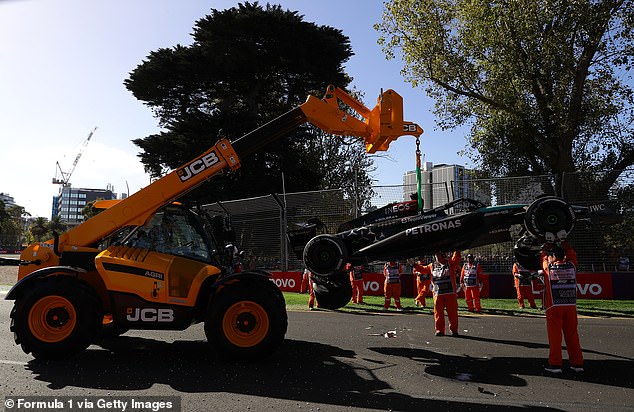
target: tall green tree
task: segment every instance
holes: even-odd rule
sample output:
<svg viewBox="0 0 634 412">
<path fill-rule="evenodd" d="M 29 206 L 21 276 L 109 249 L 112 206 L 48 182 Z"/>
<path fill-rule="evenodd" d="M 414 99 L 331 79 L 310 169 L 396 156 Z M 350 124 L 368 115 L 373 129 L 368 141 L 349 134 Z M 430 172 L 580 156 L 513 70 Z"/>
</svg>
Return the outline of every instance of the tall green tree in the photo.
<svg viewBox="0 0 634 412">
<path fill-rule="evenodd" d="M 0 245 L 7 245 L 9 241 L 10 236 L 9 234 L 11 230 L 11 216 L 5 207 L 5 203 L 0 200 Z"/>
<path fill-rule="evenodd" d="M 29 230 L 32 236 L 35 241 L 40 242 L 48 239 L 49 225 L 48 219 L 41 217 L 36 217 L 36 218 L 30 227 Z"/>
<path fill-rule="evenodd" d="M 212 9 L 211 14 L 197 21 L 193 30 L 193 43 L 189 46 L 179 45 L 154 51 L 131 73 L 125 84 L 134 96 L 152 108 L 164 131 L 133 141 L 143 150 L 139 155 L 148 172 L 155 178 L 193 159 L 216 142 L 219 134 L 234 140 L 304 102 L 309 93 L 320 97 L 329 83 L 345 88 L 351 82 L 342 67 L 352 54 L 348 38 L 338 29 L 307 22 L 295 11 L 284 10 L 279 6 L 246 2 L 222 11 Z M 286 191 L 319 189 L 340 181 L 331 179 L 330 161 L 352 149 L 357 155 L 363 152 L 363 144 L 352 139 L 330 139 L 308 126 L 304 126 L 258 152 L 241 159 L 241 168 L 236 172 L 214 178 L 195 194 L 203 200 L 218 200 L 265 194 L 282 191 L 282 172 Z M 367 167 L 359 171 L 366 174 Z"/>
<path fill-rule="evenodd" d="M 61 234 L 67 230 L 68 226 L 66 222 L 62 220 L 61 215 L 56 215 L 52 217 L 52 218 L 48 223 L 47 227 L 48 231 L 48 236 L 52 238 L 54 232 Z"/>
<path fill-rule="evenodd" d="M 100 198 L 98 198 L 94 200 L 89 202 L 83 207 L 81 212 L 84 218 L 84 220 L 87 220 L 100 213 L 102 210 L 94 208 L 94 204 L 99 201 L 104 199 Z"/>
<path fill-rule="evenodd" d="M 27 220 L 30 215 L 23 206 L 15 205 L 8 208 L 8 212 L 11 217 L 13 225 L 14 236 L 12 244 L 18 249 L 24 244 L 26 244 L 27 238 Z"/>
<path fill-rule="evenodd" d="M 555 186 L 556 192 L 569 198 L 584 197 L 589 191 L 604 197 L 623 170 L 634 163 L 634 96 L 630 74 L 634 52 L 634 5 L 632 0 L 392 0 L 386 3 L 382 22 L 375 26 L 381 33 L 380 42 L 389 58 L 401 53 L 404 63 L 403 74 L 412 85 L 421 86 L 436 100 L 435 111 L 441 127 L 447 129 L 467 125 L 472 126 L 468 139 L 477 165 L 495 176 L 552 173 L 558 176 Z M 590 178 L 582 191 L 578 185 L 563 181 L 564 175 L 576 173 Z"/>
<path fill-rule="evenodd" d="M 24 227 L 23 223 L 25 218 L 29 215 L 23 207 L 15 205 L 5 207 L 4 203 L 0 200 L 0 245 L 7 246 L 18 249 L 25 239 Z"/>
</svg>

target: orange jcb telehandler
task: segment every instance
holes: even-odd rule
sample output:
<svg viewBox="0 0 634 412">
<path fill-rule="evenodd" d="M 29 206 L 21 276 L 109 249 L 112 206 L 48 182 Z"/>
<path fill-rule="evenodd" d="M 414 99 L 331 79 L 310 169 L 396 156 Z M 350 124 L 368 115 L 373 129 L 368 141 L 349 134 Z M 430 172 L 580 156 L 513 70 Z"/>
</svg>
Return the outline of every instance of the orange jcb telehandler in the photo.
<svg viewBox="0 0 634 412">
<path fill-rule="evenodd" d="M 226 268 L 226 254 L 218 241 L 223 235 L 210 229 L 217 226 L 203 212 L 187 209 L 176 202 L 179 197 L 225 169 L 239 169 L 241 158 L 260 149 L 300 125 L 309 122 L 331 134 L 356 136 L 364 139 L 368 153 L 387 150 L 390 142 L 403 135 L 419 136 L 424 132 L 418 125 L 403 120 L 402 97 L 390 89 L 381 93 L 372 111 L 339 88 L 329 86 L 323 99 L 309 96 L 306 102 L 257 129 L 232 142 L 223 137 L 204 153 L 124 200 L 104 201 L 95 204 L 102 212 L 49 241 L 31 244 L 18 259 L 0 259 L 0 265 L 19 265 L 18 281 L 8 293 L 6 299 L 15 301 L 10 317 L 15 340 L 25 352 L 39 358 L 59 358 L 79 353 L 104 334 L 119 334 L 131 329 L 183 330 L 195 323 L 204 322 L 205 335 L 217 350 L 236 358 L 251 359 L 272 353 L 283 341 L 287 328 L 287 317 L 283 295 L 271 280 L 271 274 L 259 270 L 234 273 Z M 362 121 L 343 109 L 343 104 L 357 112 Z"/>
</svg>

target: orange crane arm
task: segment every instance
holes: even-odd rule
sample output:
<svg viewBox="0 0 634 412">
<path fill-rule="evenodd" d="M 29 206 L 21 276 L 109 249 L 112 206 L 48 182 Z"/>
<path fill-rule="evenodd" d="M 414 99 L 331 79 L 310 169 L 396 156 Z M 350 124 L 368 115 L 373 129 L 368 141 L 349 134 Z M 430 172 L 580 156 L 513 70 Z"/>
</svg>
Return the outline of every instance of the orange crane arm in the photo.
<svg viewBox="0 0 634 412">
<path fill-rule="evenodd" d="M 170 203 L 226 168 L 234 170 L 239 167 L 239 161 L 228 140 L 222 139 L 198 157 L 142 189 L 125 199 L 118 202 L 112 202 L 110 207 L 61 235 L 59 239 L 59 249 L 64 251 L 64 245 L 83 246 L 89 246 L 94 244 L 122 227 L 133 225 L 142 225 L 162 206 Z M 110 206 L 105 202 L 99 202 L 103 205 Z"/>
<path fill-rule="evenodd" d="M 231 143 L 226 139 L 222 139 L 201 155 L 127 198 L 118 202 L 102 203 L 107 209 L 61 235 L 59 239 L 59 250 L 63 251 L 67 247 L 90 247 L 122 227 L 133 225 L 142 225 L 162 206 L 172 202 L 226 168 L 234 170 L 240 167 L 239 158 L 256 151 L 302 124 L 308 121 L 330 134 L 357 136 L 364 139 L 368 153 L 387 150 L 390 142 L 403 135 L 420 136 L 424 131 L 416 124 L 403 121 L 403 102 L 401 96 L 390 89 L 379 96 L 376 107 L 370 110 L 344 91 L 329 85 L 325 96 L 322 100 L 311 96 L 301 105 Z M 358 113 L 364 120 L 360 120 L 338 107 L 340 101 Z M 46 243 L 54 243 L 51 239 Z"/>
<path fill-rule="evenodd" d="M 331 134 L 357 136 L 364 139 L 367 153 L 375 153 L 381 151 L 387 151 L 391 142 L 404 135 L 420 136 L 423 132 L 422 128 L 415 123 L 403 121 L 403 100 L 401 96 L 391 89 L 381 93 L 377 99 L 377 103 L 374 109 L 370 110 L 340 88 L 329 85 L 325 97 L 320 100 L 311 96 L 307 100 L 301 107 L 310 122 L 327 132 Z M 362 122 L 339 109 L 339 100 L 359 114 L 363 118 Z"/>
</svg>

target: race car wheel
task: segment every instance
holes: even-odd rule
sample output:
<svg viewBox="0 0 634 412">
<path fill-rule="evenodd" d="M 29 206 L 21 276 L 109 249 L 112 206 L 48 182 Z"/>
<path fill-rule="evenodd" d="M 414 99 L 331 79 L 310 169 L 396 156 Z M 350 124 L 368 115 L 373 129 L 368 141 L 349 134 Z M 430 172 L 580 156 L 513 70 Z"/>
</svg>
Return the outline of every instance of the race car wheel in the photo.
<svg viewBox="0 0 634 412">
<path fill-rule="evenodd" d="M 344 243 L 337 237 L 330 235 L 318 235 L 309 241 L 304 248 L 303 259 L 307 267 L 312 273 L 326 276 L 343 269 L 348 255 L 347 249 Z"/>
<path fill-rule="evenodd" d="M 284 298 L 269 280 L 253 281 L 246 280 L 229 286 L 225 286 L 212 301 L 209 309 L 204 328 L 207 339 L 219 352 L 236 360 L 255 360 L 270 354 L 279 347 L 283 340 L 287 329 L 288 322 Z"/>
<path fill-rule="evenodd" d="M 524 219 L 525 226 L 528 232 L 533 236 L 541 240 L 552 241 L 559 239 L 564 240 L 573 228 L 576 218 L 572 207 L 562 199 L 552 196 L 536 199 L 527 209 Z"/>
<path fill-rule="evenodd" d="M 91 289 L 73 278 L 59 276 L 38 280 L 21 296 L 17 298 L 10 315 L 11 319 L 11 324 L 10 328 L 13 333 L 16 344 L 20 344 L 25 353 L 31 353 L 34 357 L 42 359 L 57 359 L 71 356 L 85 349 L 95 338 L 101 326 L 102 317 L 101 310 L 101 305 L 97 297 Z"/>
<path fill-rule="evenodd" d="M 346 305 L 350 302 L 352 295 L 352 289 L 349 279 L 343 270 L 325 277 L 319 276 L 313 276 L 313 288 L 319 308 L 329 309 L 333 310 L 338 309 Z"/>
<path fill-rule="evenodd" d="M 525 235 L 518 240 L 515 245 L 513 250 L 516 261 L 524 268 L 531 271 L 537 271 L 541 269 L 540 256 L 542 244 L 539 240 L 532 236 L 527 236 Z"/>
</svg>

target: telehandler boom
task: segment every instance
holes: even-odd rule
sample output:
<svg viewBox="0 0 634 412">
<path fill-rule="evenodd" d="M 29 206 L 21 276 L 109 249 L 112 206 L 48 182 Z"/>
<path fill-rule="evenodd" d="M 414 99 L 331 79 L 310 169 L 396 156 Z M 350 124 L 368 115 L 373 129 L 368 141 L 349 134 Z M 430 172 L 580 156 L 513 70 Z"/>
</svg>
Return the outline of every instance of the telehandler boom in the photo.
<svg viewBox="0 0 634 412">
<path fill-rule="evenodd" d="M 281 137 L 300 125 L 308 122 L 331 134 L 356 136 L 363 139 L 368 153 L 387 150 L 390 142 L 404 135 L 419 136 L 424 132 L 417 124 L 403 120 L 402 97 L 390 89 L 381 93 L 372 111 L 341 89 L 329 85 L 323 99 L 309 96 L 306 102 L 233 142 L 222 138 L 204 153 L 124 200 L 99 202 L 95 206 L 106 210 L 49 241 L 31 244 L 17 260 L 1 259 L 0 264 L 19 265 L 18 280 L 5 299 L 16 300 L 11 315 L 11 330 L 24 351 L 40 358 L 57 358 L 71 355 L 83 350 L 98 338 L 123 333 L 129 329 L 159 329 L 182 330 L 194 323 L 204 322 L 206 336 L 218 351 L 239 358 L 256 358 L 274 351 L 283 340 L 288 326 L 284 298 L 267 273 L 259 270 L 234 273 L 223 265 L 224 254 L 209 229 L 213 226 L 207 217 L 178 205 L 175 200 L 225 169 L 239 169 L 241 159 Z M 358 119 L 340 107 L 341 102 L 354 111 L 364 120 Z"/>
</svg>

